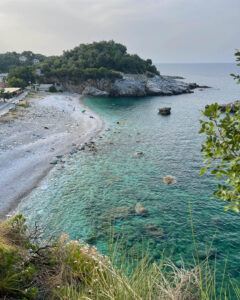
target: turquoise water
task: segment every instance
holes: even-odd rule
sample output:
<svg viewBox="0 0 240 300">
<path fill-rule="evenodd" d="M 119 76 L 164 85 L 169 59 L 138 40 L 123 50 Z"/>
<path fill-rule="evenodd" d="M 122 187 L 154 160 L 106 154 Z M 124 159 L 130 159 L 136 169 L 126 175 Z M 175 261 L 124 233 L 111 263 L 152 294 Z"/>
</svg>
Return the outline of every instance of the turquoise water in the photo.
<svg viewBox="0 0 240 300">
<path fill-rule="evenodd" d="M 19 206 L 19 210 L 24 212 L 31 222 L 36 221 L 45 225 L 48 234 L 55 235 L 65 231 L 74 239 L 82 239 L 97 246 L 100 250 L 106 253 L 111 228 L 113 239 L 121 244 L 131 258 L 140 258 L 143 250 L 148 250 L 154 259 L 159 259 L 163 253 L 177 262 L 183 258 L 187 264 L 191 264 L 194 249 L 189 212 L 191 207 L 196 239 L 201 252 L 212 246 L 217 254 L 216 263 L 221 273 L 226 258 L 228 262 L 227 272 L 235 278 L 240 278 L 240 259 L 239 255 L 240 243 L 240 215 L 222 211 L 224 204 L 211 196 L 216 184 L 214 178 L 210 176 L 199 177 L 199 170 L 202 165 L 202 158 L 200 153 L 202 137 L 198 134 L 200 113 L 205 105 L 216 101 L 223 103 L 239 99 L 240 88 L 228 74 L 237 71 L 232 64 L 207 64 L 189 65 L 159 65 L 162 74 L 185 76 L 187 80 L 214 87 L 202 91 L 196 90 L 194 94 L 164 97 L 104 99 L 96 98 L 85 99 L 85 103 L 102 117 L 110 131 L 106 131 L 96 141 L 97 153 L 83 151 L 74 155 L 67 161 L 63 170 L 54 170 L 46 180 Z M 146 216 L 137 216 L 132 212 L 138 201 L 149 211 Z M 163 117 L 157 114 L 158 107 L 172 106 L 172 114 L 168 117 Z M 168 186 L 164 185 L 162 178 L 167 175 L 176 176 L 177 184 Z M 133 157 L 136 151 L 141 151 L 145 154 L 140 158 Z"/>
</svg>

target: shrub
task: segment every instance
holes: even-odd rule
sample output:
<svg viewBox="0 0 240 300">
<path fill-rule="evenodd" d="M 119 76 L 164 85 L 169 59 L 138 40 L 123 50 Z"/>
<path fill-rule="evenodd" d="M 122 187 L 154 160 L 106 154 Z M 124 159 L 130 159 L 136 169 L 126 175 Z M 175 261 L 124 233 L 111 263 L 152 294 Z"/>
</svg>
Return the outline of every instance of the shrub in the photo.
<svg viewBox="0 0 240 300">
<path fill-rule="evenodd" d="M 56 93 L 57 91 L 56 87 L 53 85 L 49 87 L 49 92 L 52 93 Z"/>
</svg>

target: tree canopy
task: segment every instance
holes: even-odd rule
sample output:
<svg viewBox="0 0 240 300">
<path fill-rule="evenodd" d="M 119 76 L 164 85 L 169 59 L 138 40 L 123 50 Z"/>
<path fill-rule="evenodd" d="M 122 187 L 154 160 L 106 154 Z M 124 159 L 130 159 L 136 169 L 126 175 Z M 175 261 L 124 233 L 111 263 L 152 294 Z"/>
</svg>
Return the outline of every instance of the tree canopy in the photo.
<svg viewBox="0 0 240 300">
<path fill-rule="evenodd" d="M 128 54 L 127 49 L 124 45 L 111 41 L 102 41 L 100 42 L 94 42 L 90 44 L 81 44 L 72 50 L 64 51 L 62 55 L 58 56 L 46 57 L 27 51 L 20 54 L 13 52 L 0 55 L 0 71 L 10 71 L 8 81 L 12 85 L 24 87 L 29 81 L 33 82 L 37 80 L 48 83 L 57 82 L 64 83 L 68 82 L 74 84 L 90 79 L 113 79 L 122 78 L 121 73 L 142 74 L 146 74 L 149 76 L 159 75 L 157 68 L 152 63 L 151 59 L 144 60 L 135 54 Z M 41 69 L 41 76 L 36 76 L 36 69 Z M 39 64 L 34 64 L 34 59 L 39 59 Z"/>
<path fill-rule="evenodd" d="M 28 66 L 20 66 L 22 67 L 17 67 L 10 70 L 7 81 L 8 81 L 8 85 L 11 87 L 19 87 L 24 88 L 31 83 L 35 83 L 37 76 L 35 73 L 35 71 L 34 67 Z"/>
<path fill-rule="evenodd" d="M 124 45 L 110 41 L 103 41 L 99 42 L 95 42 L 90 44 L 82 44 L 72 50 L 66 51 L 60 56 L 51 57 L 43 62 L 42 67 L 42 71 L 45 78 L 56 78 L 60 81 L 71 81 L 74 83 L 82 80 L 108 78 L 113 79 L 122 77 L 121 76 L 120 72 L 126 73 L 139 74 L 149 73 L 152 74 L 159 74 L 156 67 L 152 63 L 150 59 L 145 60 L 140 58 L 137 54 L 132 55 L 127 53 L 127 49 Z"/>
</svg>

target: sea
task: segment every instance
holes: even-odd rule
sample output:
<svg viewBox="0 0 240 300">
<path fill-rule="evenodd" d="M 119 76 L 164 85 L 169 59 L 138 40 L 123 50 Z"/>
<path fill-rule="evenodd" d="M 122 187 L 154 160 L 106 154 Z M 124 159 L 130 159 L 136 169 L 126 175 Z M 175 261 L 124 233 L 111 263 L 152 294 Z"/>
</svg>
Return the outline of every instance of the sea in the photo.
<svg viewBox="0 0 240 300">
<path fill-rule="evenodd" d="M 210 174 L 200 176 L 199 172 L 203 164 L 201 145 L 205 137 L 199 134 L 202 111 L 207 104 L 232 102 L 240 99 L 240 87 L 229 74 L 240 72 L 234 64 L 158 64 L 161 74 L 181 76 L 188 82 L 194 82 L 212 87 L 208 89 L 197 89 L 191 94 L 137 98 L 84 98 L 85 105 L 98 114 L 105 121 L 105 129 L 99 137 L 95 139 L 97 151 L 81 151 L 73 155 L 66 161 L 64 169 L 55 168 L 31 194 L 20 203 L 18 210 L 26 215 L 30 224 L 38 223 L 45 227 L 46 236 L 58 236 L 63 232 L 68 234 L 70 238 L 85 241 L 97 247 L 101 253 L 108 254 L 111 243 L 118 243 L 118 252 L 125 252 L 130 259 L 139 260 L 146 252 L 154 262 L 168 257 L 179 266 L 191 267 L 196 257 L 196 246 L 201 261 L 208 256 L 216 268 L 218 281 L 224 272 L 235 280 L 240 280 L 240 215 L 224 210 L 225 203 L 212 196 L 219 182 Z M 160 116 L 157 110 L 162 107 L 171 107 L 171 116 Z M 168 175 L 174 176 L 177 182 L 172 185 L 165 185 L 162 178 Z M 143 206 L 146 213 L 140 216 L 134 212 L 136 204 Z M 136 158 L 136 152 L 142 152 L 141 156 Z"/>
</svg>

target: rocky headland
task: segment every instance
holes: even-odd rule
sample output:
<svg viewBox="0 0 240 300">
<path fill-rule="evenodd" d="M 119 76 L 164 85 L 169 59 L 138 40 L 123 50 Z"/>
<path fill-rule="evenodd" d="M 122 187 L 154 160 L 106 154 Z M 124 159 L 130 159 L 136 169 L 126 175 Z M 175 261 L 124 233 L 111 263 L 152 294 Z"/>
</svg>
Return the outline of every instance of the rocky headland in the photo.
<svg viewBox="0 0 240 300">
<path fill-rule="evenodd" d="M 76 85 L 65 83 L 64 88 L 71 92 L 75 92 L 79 93 L 83 95 L 101 97 L 105 96 L 116 97 L 133 97 L 156 96 L 167 96 L 183 94 L 188 93 L 192 93 L 194 89 L 199 88 L 207 88 L 206 86 L 202 87 L 195 83 L 187 83 L 168 76 L 157 75 L 153 76 L 148 76 L 144 74 L 122 74 L 122 78 L 116 79 L 89 79 L 80 83 Z"/>
</svg>

